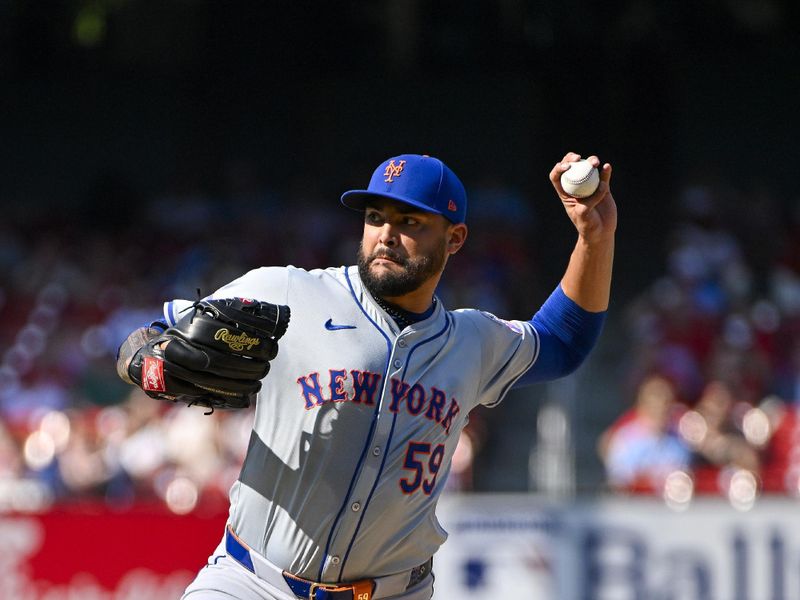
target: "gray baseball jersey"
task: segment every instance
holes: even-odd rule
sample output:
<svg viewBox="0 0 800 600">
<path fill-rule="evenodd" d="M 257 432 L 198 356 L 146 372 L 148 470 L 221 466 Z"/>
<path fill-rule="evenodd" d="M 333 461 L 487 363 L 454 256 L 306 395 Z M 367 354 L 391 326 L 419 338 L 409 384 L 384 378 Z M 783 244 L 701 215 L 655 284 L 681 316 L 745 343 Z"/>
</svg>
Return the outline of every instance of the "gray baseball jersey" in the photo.
<svg viewBox="0 0 800 600">
<path fill-rule="evenodd" d="M 214 297 L 247 297 L 291 306 L 291 322 L 259 395 L 248 452 L 239 479 L 230 490 L 230 524 L 243 541 L 280 568 L 311 580 L 333 582 L 383 576 L 413 569 L 432 556 L 448 536 L 436 519 L 435 506 L 445 482 L 460 433 L 475 405 L 497 405 L 511 386 L 538 359 L 539 337 L 529 321 L 504 321 L 477 310 L 447 311 L 439 301 L 430 317 L 400 331 L 361 283 L 356 266 L 307 271 L 289 266 L 258 268 L 216 291 Z M 179 300 L 165 305 L 165 317 L 174 324 L 183 304 Z"/>
</svg>

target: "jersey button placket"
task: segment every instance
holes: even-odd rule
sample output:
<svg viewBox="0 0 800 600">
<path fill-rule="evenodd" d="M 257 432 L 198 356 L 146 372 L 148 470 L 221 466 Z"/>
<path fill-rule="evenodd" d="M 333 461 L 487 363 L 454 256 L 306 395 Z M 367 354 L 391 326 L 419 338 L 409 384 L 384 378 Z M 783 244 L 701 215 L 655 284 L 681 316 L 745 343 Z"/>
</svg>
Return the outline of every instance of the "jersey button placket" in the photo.
<svg viewBox="0 0 800 600">
<path fill-rule="evenodd" d="M 374 459 L 366 462 L 353 487 L 350 498 L 359 498 L 359 500 L 350 500 L 349 510 L 343 515 L 329 551 L 330 552 L 325 571 L 325 577 L 335 579 L 341 575 L 341 569 L 346 566 L 341 562 L 356 534 L 366 506 L 362 501 L 370 495 L 377 480 L 382 462 L 381 457 L 390 437 L 393 415 L 389 409 L 392 399 L 390 389 L 387 385 L 380 401 L 380 409 L 370 451 Z M 390 357 L 392 366 L 397 361 L 401 367 L 404 361 L 398 359 L 394 360 Z M 358 549 L 354 547 L 353 552 L 358 553 Z"/>
</svg>

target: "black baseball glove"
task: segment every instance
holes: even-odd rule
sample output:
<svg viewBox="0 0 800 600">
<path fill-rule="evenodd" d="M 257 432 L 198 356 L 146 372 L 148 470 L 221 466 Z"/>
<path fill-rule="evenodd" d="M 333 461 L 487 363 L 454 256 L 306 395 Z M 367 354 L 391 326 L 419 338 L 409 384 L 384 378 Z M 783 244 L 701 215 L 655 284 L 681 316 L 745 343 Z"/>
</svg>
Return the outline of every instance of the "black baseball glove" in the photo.
<svg viewBox="0 0 800 600">
<path fill-rule="evenodd" d="M 290 307 L 239 298 L 197 301 L 174 326 L 156 334 L 151 328 L 146 343 L 134 354 L 127 367 L 127 374 L 131 382 L 139 386 L 151 397 L 207 407 L 212 411 L 217 408 L 236 409 L 247 408 L 261 387 L 261 380 L 269 372 L 270 362 L 277 356 L 279 339 L 285 334 L 290 318 Z"/>
</svg>

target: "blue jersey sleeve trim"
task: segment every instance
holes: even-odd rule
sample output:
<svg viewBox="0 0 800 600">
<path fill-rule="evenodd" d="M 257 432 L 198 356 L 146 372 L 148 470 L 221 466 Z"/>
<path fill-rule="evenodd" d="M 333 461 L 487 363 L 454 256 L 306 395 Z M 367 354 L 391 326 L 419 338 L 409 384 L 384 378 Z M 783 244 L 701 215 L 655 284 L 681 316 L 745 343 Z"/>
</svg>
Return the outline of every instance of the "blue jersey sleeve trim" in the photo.
<svg viewBox="0 0 800 600">
<path fill-rule="evenodd" d="M 169 301 L 164 307 L 164 315 L 168 324 L 173 325 L 175 324 L 176 320 L 174 313 L 174 301 Z"/>
<path fill-rule="evenodd" d="M 540 347 L 538 359 L 528 371 L 516 382 L 515 387 L 566 376 L 576 370 L 584 361 L 596 344 L 603 327 L 607 312 L 589 312 L 582 308 L 567 296 L 559 285 L 530 321 L 534 328 L 539 333 Z"/>
</svg>

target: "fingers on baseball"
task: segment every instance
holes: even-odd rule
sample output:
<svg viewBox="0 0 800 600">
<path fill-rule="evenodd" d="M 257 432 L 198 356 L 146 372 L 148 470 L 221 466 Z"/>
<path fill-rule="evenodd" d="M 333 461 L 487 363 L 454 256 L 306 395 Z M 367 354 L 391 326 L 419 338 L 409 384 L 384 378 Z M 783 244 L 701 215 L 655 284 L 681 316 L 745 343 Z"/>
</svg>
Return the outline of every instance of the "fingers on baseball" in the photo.
<svg viewBox="0 0 800 600">
<path fill-rule="evenodd" d="M 597 205 L 604 200 L 609 191 L 609 185 L 607 180 L 605 181 L 601 180 L 596 191 L 591 196 L 581 199 L 576 199 L 578 203 L 584 206 L 589 210 L 593 209 Z"/>
<path fill-rule="evenodd" d="M 560 176 L 566 171 L 570 169 L 573 163 L 581 160 L 581 155 L 573 152 L 570 152 L 565 155 L 562 160 L 556 163 L 551 171 L 549 176 L 551 181 L 554 183 L 560 183 Z M 593 167 L 600 169 L 600 160 L 595 154 L 586 159 Z M 557 188 L 561 192 L 561 188 L 557 184 Z M 563 195 L 569 196 L 567 193 Z"/>
<path fill-rule="evenodd" d="M 560 180 L 562 175 L 569 167 L 568 163 L 556 163 L 549 175 L 549 179 L 558 192 L 560 196 L 569 196 L 563 190 Z"/>
<path fill-rule="evenodd" d="M 562 163 L 560 162 L 555 164 L 549 174 L 549 178 L 552 183 L 558 188 L 561 174 L 568 168 Z"/>
<path fill-rule="evenodd" d="M 600 181 L 597 189 L 593 195 L 578 201 L 586 205 L 590 208 L 593 208 L 605 199 L 610 192 L 610 182 L 612 171 L 612 166 L 608 163 L 606 163 L 599 169 Z"/>
<path fill-rule="evenodd" d="M 610 163 L 605 163 L 599 170 L 600 179 L 601 183 L 611 184 L 610 182 L 612 171 L 612 167 Z"/>
<path fill-rule="evenodd" d="M 604 163 L 601 167 L 601 162 L 596 155 L 589 156 L 586 160 L 590 162 L 599 172 L 600 182 L 595 193 L 588 197 L 584 198 L 573 198 L 571 195 L 564 191 L 560 181 L 561 175 L 571 167 L 570 163 L 575 162 L 581 159 L 581 155 L 573 152 L 568 152 L 563 159 L 554 165 L 549 175 L 549 179 L 564 202 L 570 204 L 577 203 L 592 208 L 598 204 L 604 198 L 610 189 L 610 182 L 612 171 L 612 166 L 608 163 Z"/>
<path fill-rule="evenodd" d="M 601 162 L 597 156 L 596 155 L 592 155 L 586 159 L 588 163 L 592 165 L 593 167 L 599 171 L 602 171 Z"/>
</svg>

